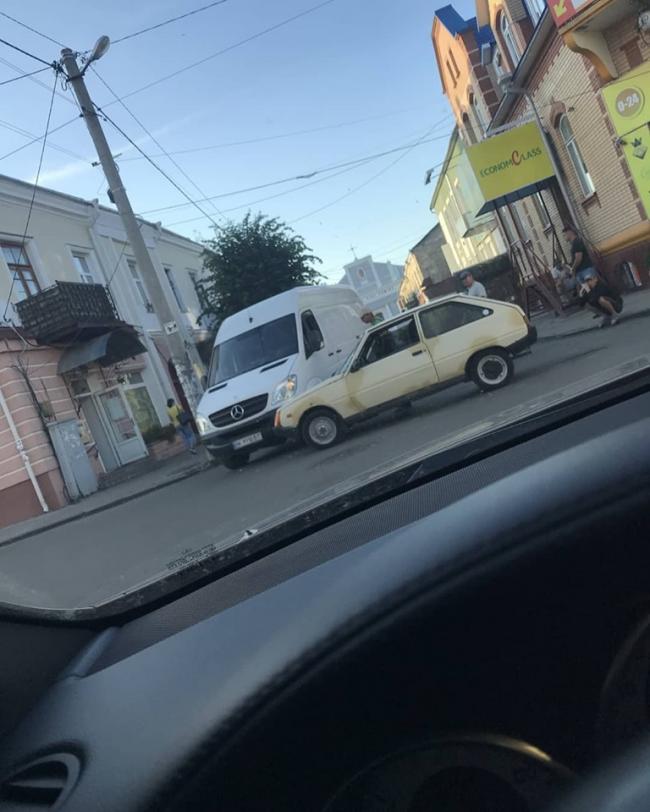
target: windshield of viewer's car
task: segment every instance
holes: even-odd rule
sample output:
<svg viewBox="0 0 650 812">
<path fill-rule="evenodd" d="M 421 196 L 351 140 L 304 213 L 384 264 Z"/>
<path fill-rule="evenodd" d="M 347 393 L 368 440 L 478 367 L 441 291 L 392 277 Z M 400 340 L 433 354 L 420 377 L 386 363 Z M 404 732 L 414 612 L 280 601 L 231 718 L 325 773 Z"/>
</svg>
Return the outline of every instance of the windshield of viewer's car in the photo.
<svg viewBox="0 0 650 812">
<path fill-rule="evenodd" d="M 214 351 L 209 382 L 211 386 L 223 382 L 254 369 L 265 366 L 298 352 L 298 344 L 295 315 L 288 315 L 252 329 L 215 346 Z"/>
<path fill-rule="evenodd" d="M 3 34 L 16 62 L 0 80 L 4 109 L 0 134 L 0 605 L 96 612 L 162 595 L 225 566 L 240 566 L 323 525 L 437 466 L 449 448 L 465 460 L 501 426 L 530 426 L 533 416 L 602 389 L 602 398 L 650 372 L 650 53 L 635 4 L 566 3 L 566 14 L 543 2 L 518 3 L 515 16 L 503 1 L 251 0 L 201 4 L 194 0 L 113 4 L 109 21 L 98 4 L 4 1 Z M 87 70 L 91 49 L 109 22 L 114 44 Z M 601 31 L 596 50 L 578 46 L 574 31 Z M 89 96 L 101 114 L 89 120 L 72 112 L 87 108 Z M 66 57 L 55 43 L 64 37 L 74 51 Z"/>
</svg>

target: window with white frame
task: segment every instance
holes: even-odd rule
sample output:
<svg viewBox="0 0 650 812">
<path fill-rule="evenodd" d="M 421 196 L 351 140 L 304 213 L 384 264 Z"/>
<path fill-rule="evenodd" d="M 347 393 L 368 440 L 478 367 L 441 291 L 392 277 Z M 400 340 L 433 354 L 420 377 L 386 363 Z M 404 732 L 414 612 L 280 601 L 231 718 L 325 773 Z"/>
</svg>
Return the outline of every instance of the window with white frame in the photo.
<svg viewBox="0 0 650 812">
<path fill-rule="evenodd" d="M 474 93 L 470 93 L 470 103 L 473 110 L 476 121 L 483 135 L 485 134 L 487 128 L 487 124 L 482 110 L 478 100 Z"/>
<path fill-rule="evenodd" d="M 544 0 L 525 0 L 525 4 L 530 18 L 533 24 L 536 25 L 543 13 L 546 7 Z"/>
<path fill-rule="evenodd" d="M 96 281 L 90 268 L 87 255 L 81 253 L 73 252 L 72 257 L 75 268 L 81 280 L 85 284 L 95 284 Z"/>
<path fill-rule="evenodd" d="M 181 312 L 186 312 L 187 308 L 177 284 L 177 283 L 172 270 L 170 267 L 164 266 L 164 271 L 176 302 Z"/>
<path fill-rule="evenodd" d="M 41 291 L 41 289 L 37 278 L 24 247 L 19 244 L 2 241 L 0 245 L 4 259 L 9 269 L 12 279 L 11 285 L 15 300 L 20 301 Z"/>
<path fill-rule="evenodd" d="M 153 308 L 150 302 L 143 282 L 141 278 L 135 260 L 127 260 L 127 265 L 141 301 L 143 305 L 148 312 L 153 312 Z"/>
<path fill-rule="evenodd" d="M 537 191 L 531 197 L 538 216 L 544 230 L 548 229 L 551 224 L 547 209 L 541 192 Z"/>
<path fill-rule="evenodd" d="M 587 197 L 595 193 L 595 189 L 594 184 L 584 161 L 575 138 L 568 116 L 565 113 L 560 119 L 559 128 L 565 147 L 573 165 L 583 194 Z"/>
<path fill-rule="evenodd" d="M 499 26 L 502 37 L 508 51 L 513 67 L 516 67 L 519 61 L 520 57 L 519 49 L 516 43 L 510 21 L 505 12 L 501 12 L 499 22 Z"/>
</svg>

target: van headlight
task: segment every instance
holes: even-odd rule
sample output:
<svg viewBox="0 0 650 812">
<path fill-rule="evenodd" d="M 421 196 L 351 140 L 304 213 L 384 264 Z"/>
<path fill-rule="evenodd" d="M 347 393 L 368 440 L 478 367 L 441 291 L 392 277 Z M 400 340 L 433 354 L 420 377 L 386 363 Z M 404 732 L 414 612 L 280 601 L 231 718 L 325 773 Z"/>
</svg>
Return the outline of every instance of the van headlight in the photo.
<svg viewBox="0 0 650 812">
<path fill-rule="evenodd" d="M 206 417 L 200 414 L 196 414 L 195 421 L 197 427 L 200 435 L 205 435 L 213 431 L 214 428 L 210 420 Z"/>
<path fill-rule="evenodd" d="M 272 406 L 274 406 L 290 399 L 296 394 L 297 388 L 297 375 L 290 375 L 276 387 L 272 399 Z"/>
</svg>

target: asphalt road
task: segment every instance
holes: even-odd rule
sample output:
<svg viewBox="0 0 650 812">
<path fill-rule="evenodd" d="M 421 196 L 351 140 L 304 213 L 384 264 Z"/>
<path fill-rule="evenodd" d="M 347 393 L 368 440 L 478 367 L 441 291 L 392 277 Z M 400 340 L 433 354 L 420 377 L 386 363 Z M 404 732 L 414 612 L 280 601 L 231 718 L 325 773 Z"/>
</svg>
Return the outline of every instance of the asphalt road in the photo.
<svg viewBox="0 0 650 812">
<path fill-rule="evenodd" d="M 536 344 L 532 354 L 516 359 L 516 378 L 510 386 L 493 393 L 481 394 L 472 383 L 463 383 L 416 402 L 406 417 L 392 412 L 354 428 L 344 443 L 326 452 L 301 447 L 257 453 L 246 468 L 233 472 L 217 467 L 110 509 L 46 531 L 0 549 L 0 601 L 46 608 L 86 607 L 107 600 L 162 572 L 185 553 L 239 534 L 287 508 L 409 452 L 416 453 L 426 445 L 448 435 L 461 435 L 467 427 L 524 403 L 640 356 L 650 353 L 649 319 L 626 320 L 615 327 Z"/>
</svg>

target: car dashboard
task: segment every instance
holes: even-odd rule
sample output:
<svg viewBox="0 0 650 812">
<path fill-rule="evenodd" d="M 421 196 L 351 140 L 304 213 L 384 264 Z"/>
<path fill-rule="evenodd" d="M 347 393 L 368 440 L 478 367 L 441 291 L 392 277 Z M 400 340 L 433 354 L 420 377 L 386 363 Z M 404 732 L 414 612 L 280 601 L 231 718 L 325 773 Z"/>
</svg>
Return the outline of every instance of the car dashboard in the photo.
<svg viewBox="0 0 650 812">
<path fill-rule="evenodd" d="M 119 810 L 125 812 L 200 810 L 293 810 L 321 812 L 519 811 L 548 809 L 647 731 L 649 719 L 650 627 L 650 394 L 641 392 L 536 433 L 401 490 L 195 589 L 154 606 L 92 622 L 11 617 L 0 622 L 0 644 L 5 655 L 0 666 L 0 812 Z"/>
</svg>

